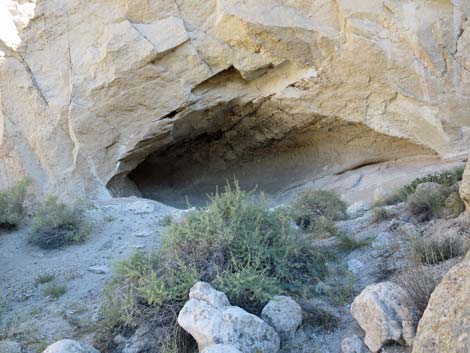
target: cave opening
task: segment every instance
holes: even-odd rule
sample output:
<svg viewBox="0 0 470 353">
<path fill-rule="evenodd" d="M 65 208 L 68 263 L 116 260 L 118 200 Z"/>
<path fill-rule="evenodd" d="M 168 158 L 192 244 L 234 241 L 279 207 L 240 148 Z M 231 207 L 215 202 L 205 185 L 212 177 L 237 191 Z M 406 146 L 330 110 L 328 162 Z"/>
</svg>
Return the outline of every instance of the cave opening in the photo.
<svg viewBox="0 0 470 353">
<path fill-rule="evenodd" d="M 182 139 L 177 143 L 170 144 L 149 154 L 127 177 L 143 197 L 151 199 L 179 208 L 190 206 L 201 206 L 207 204 L 207 195 L 223 189 L 227 182 L 237 179 L 241 187 L 246 190 L 256 189 L 270 195 L 276 195 L 320 177 L 339 173 L 366 165 L 416 155 L 432 154 L 430 150 L 406 140 L 379 133 L 363 124 L 328 118 L 310 119 L 308 124 L 284 124 L 280 121 L 252 116 L 234 122 L 229 128 L 220 128 Z"/>
</svg>

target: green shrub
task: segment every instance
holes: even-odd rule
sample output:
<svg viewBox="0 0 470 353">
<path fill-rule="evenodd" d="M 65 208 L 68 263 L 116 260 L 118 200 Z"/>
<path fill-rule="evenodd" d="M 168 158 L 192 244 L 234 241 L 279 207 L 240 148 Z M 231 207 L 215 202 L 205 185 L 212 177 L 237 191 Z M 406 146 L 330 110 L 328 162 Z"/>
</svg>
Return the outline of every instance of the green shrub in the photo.
<svg viewBox="0 0 470 353">
<path fill-rule="evenodd" d="M 192 212 L 180 222 L 169 224 L 158 252 L 149 254 L 138 252 L 117 266 L 115 278 L 107 287 L 105 294 L 108 299 L 104 312 L 107 329 L 134 327 L 152 312 L 153 322 L 158 322 L 159 337 L 155 344 L 160 347 L 174 347 L 173 342 L 177 336 L 174 313 L 178 313 L 186 301 L 189 290 L 198 279 L 209 282 L 216 288 L 225 292 L 232 304 L 239 305 L 252 312 L 259 313 L 263 305 L 275 294 L 286 293 L 297 294 L 309 287 L 312 293 L 315 283 L 326 274 L 325 258 L 314 246 L 310 235 L 300 233 L 291 223 L 291 214 L 282 208 L 270 212 L 267 206 L 253 198 L 251 194 L 241 191 L 236 183 L 234 187 L 227 186 L 223 194 L 215 193 L 206 209 Z M 176 339 L 179 352 L 185 352 L 183 346 L 189 343 L 184 339 Z"/>
<path fill-rule="evenodd" d="M 87 221 L 84 213 L 85 211 L 84 207 L 78 203 L 72 206 L 67 205 L 61 202 L 55 197 L 49 197 L 37 211 L 33 217 L 30 241 L 34 244 L 45 249 L 55 249 L 69 244 L 78 243 L 85 241 L 91 230 L 91 226 Z"/>
<path fill-rule="evenodd" d="M 4 190 L 0 190 L 0 229 L 11 229 L 16 227 L 22 221 L 25 216 L 26 211 L 25 208 L 25 202 L 29 185 L 30 185 L 30 179 L 24 178 L 15 185 Z"/>
<path fill-rule="evenodd" d="M 430 174 L 423 177 L 418 178 L 414 180 L 410 183 L 403 186 L 401 190 L 402 194 L 406 195 L 411 195 L 416 191 L 416 187 L 420 184 L 426 182 L 433 182 L 449 187 L 461 180 L 463 175 L 464 170 L 464 166 L 460 166 L 453 169 L 434 174 Z"/>
<path fill-rule="evenodd" d="M 44 288 L 43 292 L 44 296 L 49 297 L 53 299 L 57 299 L 67 292 L 67 287 L 64 285 L 60 285 L 55 283 L 51 283 L 45 288 Z"/>
<path fill-rule="evenodd" d="M 426 264 L 435 264 L 455 257 L 462 256 L 466 253 L 469 247 L 467 242 L 460 238 L 452 237 L 438 240 L 425 237 L 411 239 L 410 248 L 412 257 L 417 261 Z"/>
<path fill-rule="evenodd" d="M 337 231 L 333 222 L 344 218 L 345 212 L 347 207 L 345 202 L 341 200 L 340 196 L 334 192 L 314 189 L 309 189 L 300 193 L 290 205 L 292 216 L 298 226 L 304 230 L 311 231 L 316 234 L 328 233 L 333 234 Z"/>
</svg>

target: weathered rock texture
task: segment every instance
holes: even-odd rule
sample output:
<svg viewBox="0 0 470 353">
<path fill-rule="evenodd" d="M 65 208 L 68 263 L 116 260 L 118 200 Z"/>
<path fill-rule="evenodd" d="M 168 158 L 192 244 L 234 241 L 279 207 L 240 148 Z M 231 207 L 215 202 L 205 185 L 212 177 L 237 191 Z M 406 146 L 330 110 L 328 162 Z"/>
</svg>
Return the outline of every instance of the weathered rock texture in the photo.
<svg viewBox="0 0 470 353">
<path fill-rule="evenodd" d="M 351 306 L 351 314 L 357 321 L 366 334 L 364 342 L 372 352 L 377 352 L 386 344 L 391 342 L 407 344 L 411 346 L 415 335 L 414 316 L 405 304 L 406 298 L 406 292 L 399 286 L 391 282 L 384 282 L 367 286 L 354 300 Z"/>
<path fill-rule="evenodd" d="M 6 1 L 0 3 L 0 185 L 9 184 L 23 174 L 29 174 L 41 190 L 74 194 L 82 191 L 96 197 L 144 193 L 162 198 L 176 188 L 183 194 L 195 187 L 202 192 L 234 174 L 246 185 L 258 183 L 267 190 L 284 187 L 314 175 L 330 174 L 361 165 L 403 156 L 436 153 L 445 157 L 468 152 L 470 148 L 470 108 L 467 103 L 470 92 L 470 21 L 470 3 L 466 1 L 386 0 L 160 0 L 66 1 L 52 0 Z"/>
<path fill-rule="evenodd" d="M 447 273 L 432 295 L 427 308 L 419 323 L 417 333 L 413 347 L 413 353 L 447 353 L 468 352 L 470 347 L 470 336 L 468 332 L 468 328 L 470 324 L 470 258 L 467 254 L 466 260 L 453 268 Z"/>
<path fill-rule="evenodd" d="M 78 342 L 73 340 L 67 339 L 63 339 L 52 344 L 45 349 L 43 353 L 101 353 L 92 347 Z"/>
<path fill-rule="evenodd" d="M 221 349 L 228 346 L 243 353 L 277 353 L 280 348 L 280 338 L 274 329 L 258 317 L 247 312 L 239 307 L 231 306 L 225 294 L 214 289 L 206 282 L 198 282 L 190 289 L 189 300 L 183 307 L 178 316 L 178 324 L 185 330 L 192 335 L 196 341 L 201 352 L 221 352 Z M 222 345 L 222 347 L 212 347 L 216 345 Z"/>
</svg>

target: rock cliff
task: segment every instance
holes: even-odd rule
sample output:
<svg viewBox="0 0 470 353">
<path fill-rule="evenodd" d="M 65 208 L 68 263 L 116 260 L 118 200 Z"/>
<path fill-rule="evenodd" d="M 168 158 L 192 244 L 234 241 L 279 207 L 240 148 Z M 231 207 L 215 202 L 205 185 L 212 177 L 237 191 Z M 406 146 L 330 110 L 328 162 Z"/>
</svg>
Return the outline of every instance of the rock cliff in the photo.
<svg viewBox="0 0 470 353">
<path fill-rule="evenodd" d="M 436 154 L 445 157 L 469 153 L 470 147 L 469 94 L 470 3 L 464 1 L 428 0 L 204 0 L 116 0 L 110 1 L 8 0 L 0 3 L 0 186 L 9 184 L 24 174 L 31 176 L 40 192 L 58 192 L 71 195 L 82 193 L 99 198 L 137 194 L 150 196 L 180 189 L 183 195 L 190 189 L 205 190 L 235 174 L 246 187 L 258 183 L 266 190 L 287 187 L 298 180 L 339 172 L 362 165 L 411 155 Z"/>
</svg>

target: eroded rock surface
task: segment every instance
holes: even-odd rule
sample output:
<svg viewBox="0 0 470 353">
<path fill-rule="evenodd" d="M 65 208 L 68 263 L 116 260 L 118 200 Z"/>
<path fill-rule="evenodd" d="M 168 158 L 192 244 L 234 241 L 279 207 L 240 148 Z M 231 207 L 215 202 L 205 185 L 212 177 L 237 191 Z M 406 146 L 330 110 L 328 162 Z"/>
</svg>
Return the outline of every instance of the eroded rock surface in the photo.
<svg viewBox="0 0 470 353">
<path fill-rule="evenodd" d="M 376 284 L 370 285 L 364 289 L 358 297 L 356 297 L 351 306 L 351 313 L 366 334 L 364 342 L 372 352 L 378 352 L 384 344 L 391 342 L 400 343 L 405 343 L 408 345 L 412 345 L 415 333 L 414 322 L 414 314 L 405 306 L 406 293 L 401 287 L 391 282 L 384 282 Z"/>
<path fill-rule="evenodd" d="M 70 1 L 22 1 L 8 0 L 1 3 L 0 64 L 0 185 L 10 184 L 24 174 L 30 175 L 39 191 L 104 197 L 142 193 L 148 196 L 170 193 L 178 186 L 182 195 L 195 186 L 203 190 L 236 174 L 248 186 L 263 180 L 267 189 L 280 189 L 312 176 L 331 174 L 367 164 L 405 156 L 436 153 L 445 157 L 467 153 L 470 145 L 468 96 L 470 92 L 469 59 L 470 34 L 469 26 L 470 4 L 465 1 L 353 0 L 296 1 L 278 0 L 199 0 L 164 1 L 124 0 L 96 2 Z"/>
<path fill-rule="evenodd" d="M 470 258 L 467 254 L 467 258 L 461 263 L 452 268 L 445 276 L 432 295 L 427 308 L 419 323 L 416 337 L 413 347 L 413 353 L 446 353 L 467 352 L 470 346 L 470 337 L 468 333 L 468 328 L 470 324 Z"/>
<path fill-rule="evenodd" d="M 293 337 L 296 331 L 302 323 L 302 308 L 291 297 L 285 296 L 275 296 L 269 301 L 263 309 L 260 317 L 276 330 L 283 342 L 288 340 Z"/>
<path fill-rule="evenodd" d="M 193 336 L 197 343 L 200 351 L 206 350 L 215 345 L 227 345 L 237 349 L 244 353 L 255 353 L 259 352 L 270 353 L 278 353 L 280 346 L 280 342 L 279 337 L 275 330 L 265 322 L 256 316 L 248 313 L 244 310 L 235 306 L 231 306 L 225 294 L 214 289 L 208 284 L 204 282 L 199 282 L 194 285 L 190 291 L 189 298 L 190 298 L 178 315 L 178 324 L 185 330 Z"/>
</svg>

